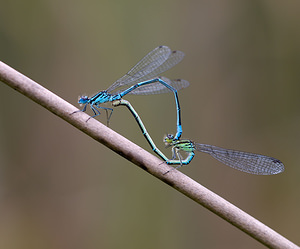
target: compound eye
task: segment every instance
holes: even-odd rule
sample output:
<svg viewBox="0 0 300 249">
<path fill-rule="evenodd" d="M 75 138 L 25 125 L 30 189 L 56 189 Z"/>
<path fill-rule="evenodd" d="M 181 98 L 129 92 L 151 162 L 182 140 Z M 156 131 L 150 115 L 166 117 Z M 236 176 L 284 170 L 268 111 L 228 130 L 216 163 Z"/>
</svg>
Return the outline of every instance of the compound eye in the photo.
<svg viewBox="0 0 300 249">
<path fill-rule="evenodd" d="M 170 139 L 174 139 L 174 135 L 172 134 L 167 134 L 167 138 Z"/>
<path fill-rule="evenodd" d="M 87 103 L 89 99 L 88 96 L 82 96 L 78 98 L 78 103 L 83 104 Z"/>
</svg>

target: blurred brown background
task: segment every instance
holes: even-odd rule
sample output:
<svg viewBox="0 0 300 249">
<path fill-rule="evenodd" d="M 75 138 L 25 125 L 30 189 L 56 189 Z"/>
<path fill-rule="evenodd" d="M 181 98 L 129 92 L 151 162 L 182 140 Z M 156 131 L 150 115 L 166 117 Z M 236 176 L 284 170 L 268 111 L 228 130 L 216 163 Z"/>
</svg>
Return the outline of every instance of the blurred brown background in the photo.
<svg viewBox="0 0 300 249">
<path fill-rule="evenodd" d="M 199 152 L 190 165 L 180 170 L 299 245 L 300 209 L 299 181 L 300 177 L 300 101 L 299 94 L 300 30 L 299 1 L 170 1 L 166 0 L 154 1 L 23 1 L 2 1 L 0 12 L 0 60 L 11 66 L 77 106 L 77 97 L 82 94 L 92 94 L 105 89 L 130 69 L 138 60 L 160 44 L 185 52 L 186 56 L 182 63 L 163 75 L 172 78 L 184 78 L 192 84 L 179 93 L 183 116 L 183 137 L 199 142 L 273 156 L 285 162 L 286 172 L 275 176 L 255 176 L 236 171 Z M 149 175 L 4 84 L 0 84 L 1 119 L 0 124 L 0 248 L 54 248 L 58 249 L 75 248 L 150 248 L 266 248 L 213 214 Z M 162 142 L 163 133 L 175 131 L 175 111 L 173 94 L 152 96 L 127 96 L 140 115 L 153 139 L 166 154 Z M 117 107 L 113 114 L 110 127 L 150 151 L 132 116 L 124 107 Z M 105 114 L 98 120 L 105 122 Z"/>
</svg>

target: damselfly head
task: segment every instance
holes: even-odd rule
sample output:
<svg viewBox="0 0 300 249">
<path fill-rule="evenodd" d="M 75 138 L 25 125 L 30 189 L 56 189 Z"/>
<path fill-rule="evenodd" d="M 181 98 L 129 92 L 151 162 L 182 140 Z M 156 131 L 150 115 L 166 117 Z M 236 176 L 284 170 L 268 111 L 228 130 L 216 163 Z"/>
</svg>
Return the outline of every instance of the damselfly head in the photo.
<svg viewBox="0 0 300 249">
<path fill-rule="evenodd" d="M 80 104 L 84 104 L 88 102 L 89 100 L 88 96 L 79 96 L 78 99 L 78 103 Z"/>
<path fill-rule="evenodd" d="M 170 146 L 173 142 L 174 138 L 174 135 L 172 134 L 168 134 L 164 136 L 163 142 L 164 142 L 166 146 Z"/>
</svg>

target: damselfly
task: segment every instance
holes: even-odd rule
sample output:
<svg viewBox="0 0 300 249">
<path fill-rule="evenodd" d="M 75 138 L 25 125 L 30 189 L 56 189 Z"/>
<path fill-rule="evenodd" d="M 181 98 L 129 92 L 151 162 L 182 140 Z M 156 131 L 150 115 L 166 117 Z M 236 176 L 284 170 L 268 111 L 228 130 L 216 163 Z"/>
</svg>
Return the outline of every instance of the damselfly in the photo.
<svg viewBox="0 0 300 249">
<path fill-rule="evenodd" d="M 223 148 L 205 144 L 199 144 L 187 139 L 175 139 L 174 135 L 168 134 L 164 139 L 166 147 L 172 147 L 172 158 L 170 159 L 159 150 L 151 138 L 144 125 L 141 119 L 129 102 L 123 99 L 112 102 L 113 106 L 118 106 L 123 105 L 127 107 L 133 115 L 146 139 L 155 153 L 169 165 L 179 165 L 173 169 L 176 169 L 184 165 L 188 165 L 194 157 L 196 151 L 207 153 L 224 164 L 238 170 L 248 173 L 260 175 L 271 175 L 280 173 L 284 171 L 284 164 L 278 159 L 258 154 L 256 154 Z M 185 152 L 187 156 L 184 160 L 180 152 Z M 170 170 L 165 173 L 166 175 Z"/>
<path fill-rule="evenodd" d="M 111 115 L 108 115 L 108 122 L 114 110 L 111 108 L 100 106 L 100 104 L 117 100 L 120 100 L 123 96 L 127 94 L 144 95 L 166 93 L 171 91 L 174 93 L 177 113 L 177 132 L 174 139 L 179 139 L 182 133 L 181 119 L 181 115 L 179 101 L 177 91 L 188 86 L 189 82 L 181 79 L 171 80 L 165 77 L 158 77 L 158 75 L 166 71 L 174 66 L 182 60 L 184 56 L 184 53 L 180 51 L 172 51 L 168 46 L 159 46 L 149 53 L 142 59 L 126 74 L 111 85 L 107 90 L 101 91 L 91 97 L 83 96 L 79 99 L 78 103 L 85 105 L 81 111 L 85 112 L 88 104 L 95 115 L 86 120 L 100 115 L 100 111 L 97 109 L 103 109 L 108 113 L 109 110 Z M 129 89 L 127 85 L 131 85 Z"/>
</svg>

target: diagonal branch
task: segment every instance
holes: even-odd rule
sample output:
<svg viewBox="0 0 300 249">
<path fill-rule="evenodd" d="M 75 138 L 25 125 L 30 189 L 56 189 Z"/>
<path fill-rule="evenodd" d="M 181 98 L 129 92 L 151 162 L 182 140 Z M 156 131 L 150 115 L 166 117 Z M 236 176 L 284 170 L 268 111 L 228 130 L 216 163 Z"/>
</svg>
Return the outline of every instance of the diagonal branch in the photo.
<svg viewBox="0 0 300 249">
<path fill-rule="evenodd" d="M 171 168 L 154 156 L 94 119 L 90 119 L 89 122 L 85 122 L 89 116 L 85 113 L 80 112 L 69 115 L 78 109 L 64 100 L 27 77 L 18 72 L 0 61 L 0 80 L 47 109 L 88 135 L 146 171 L 185 195 L 200 204 L 260 242 L 270 248 L 299 248 L 299 247 L 262 223 L 235 206 L 180 172 L 175 170 L 170 171 L 168 174 L 163 174 Z"/>
</svg>

